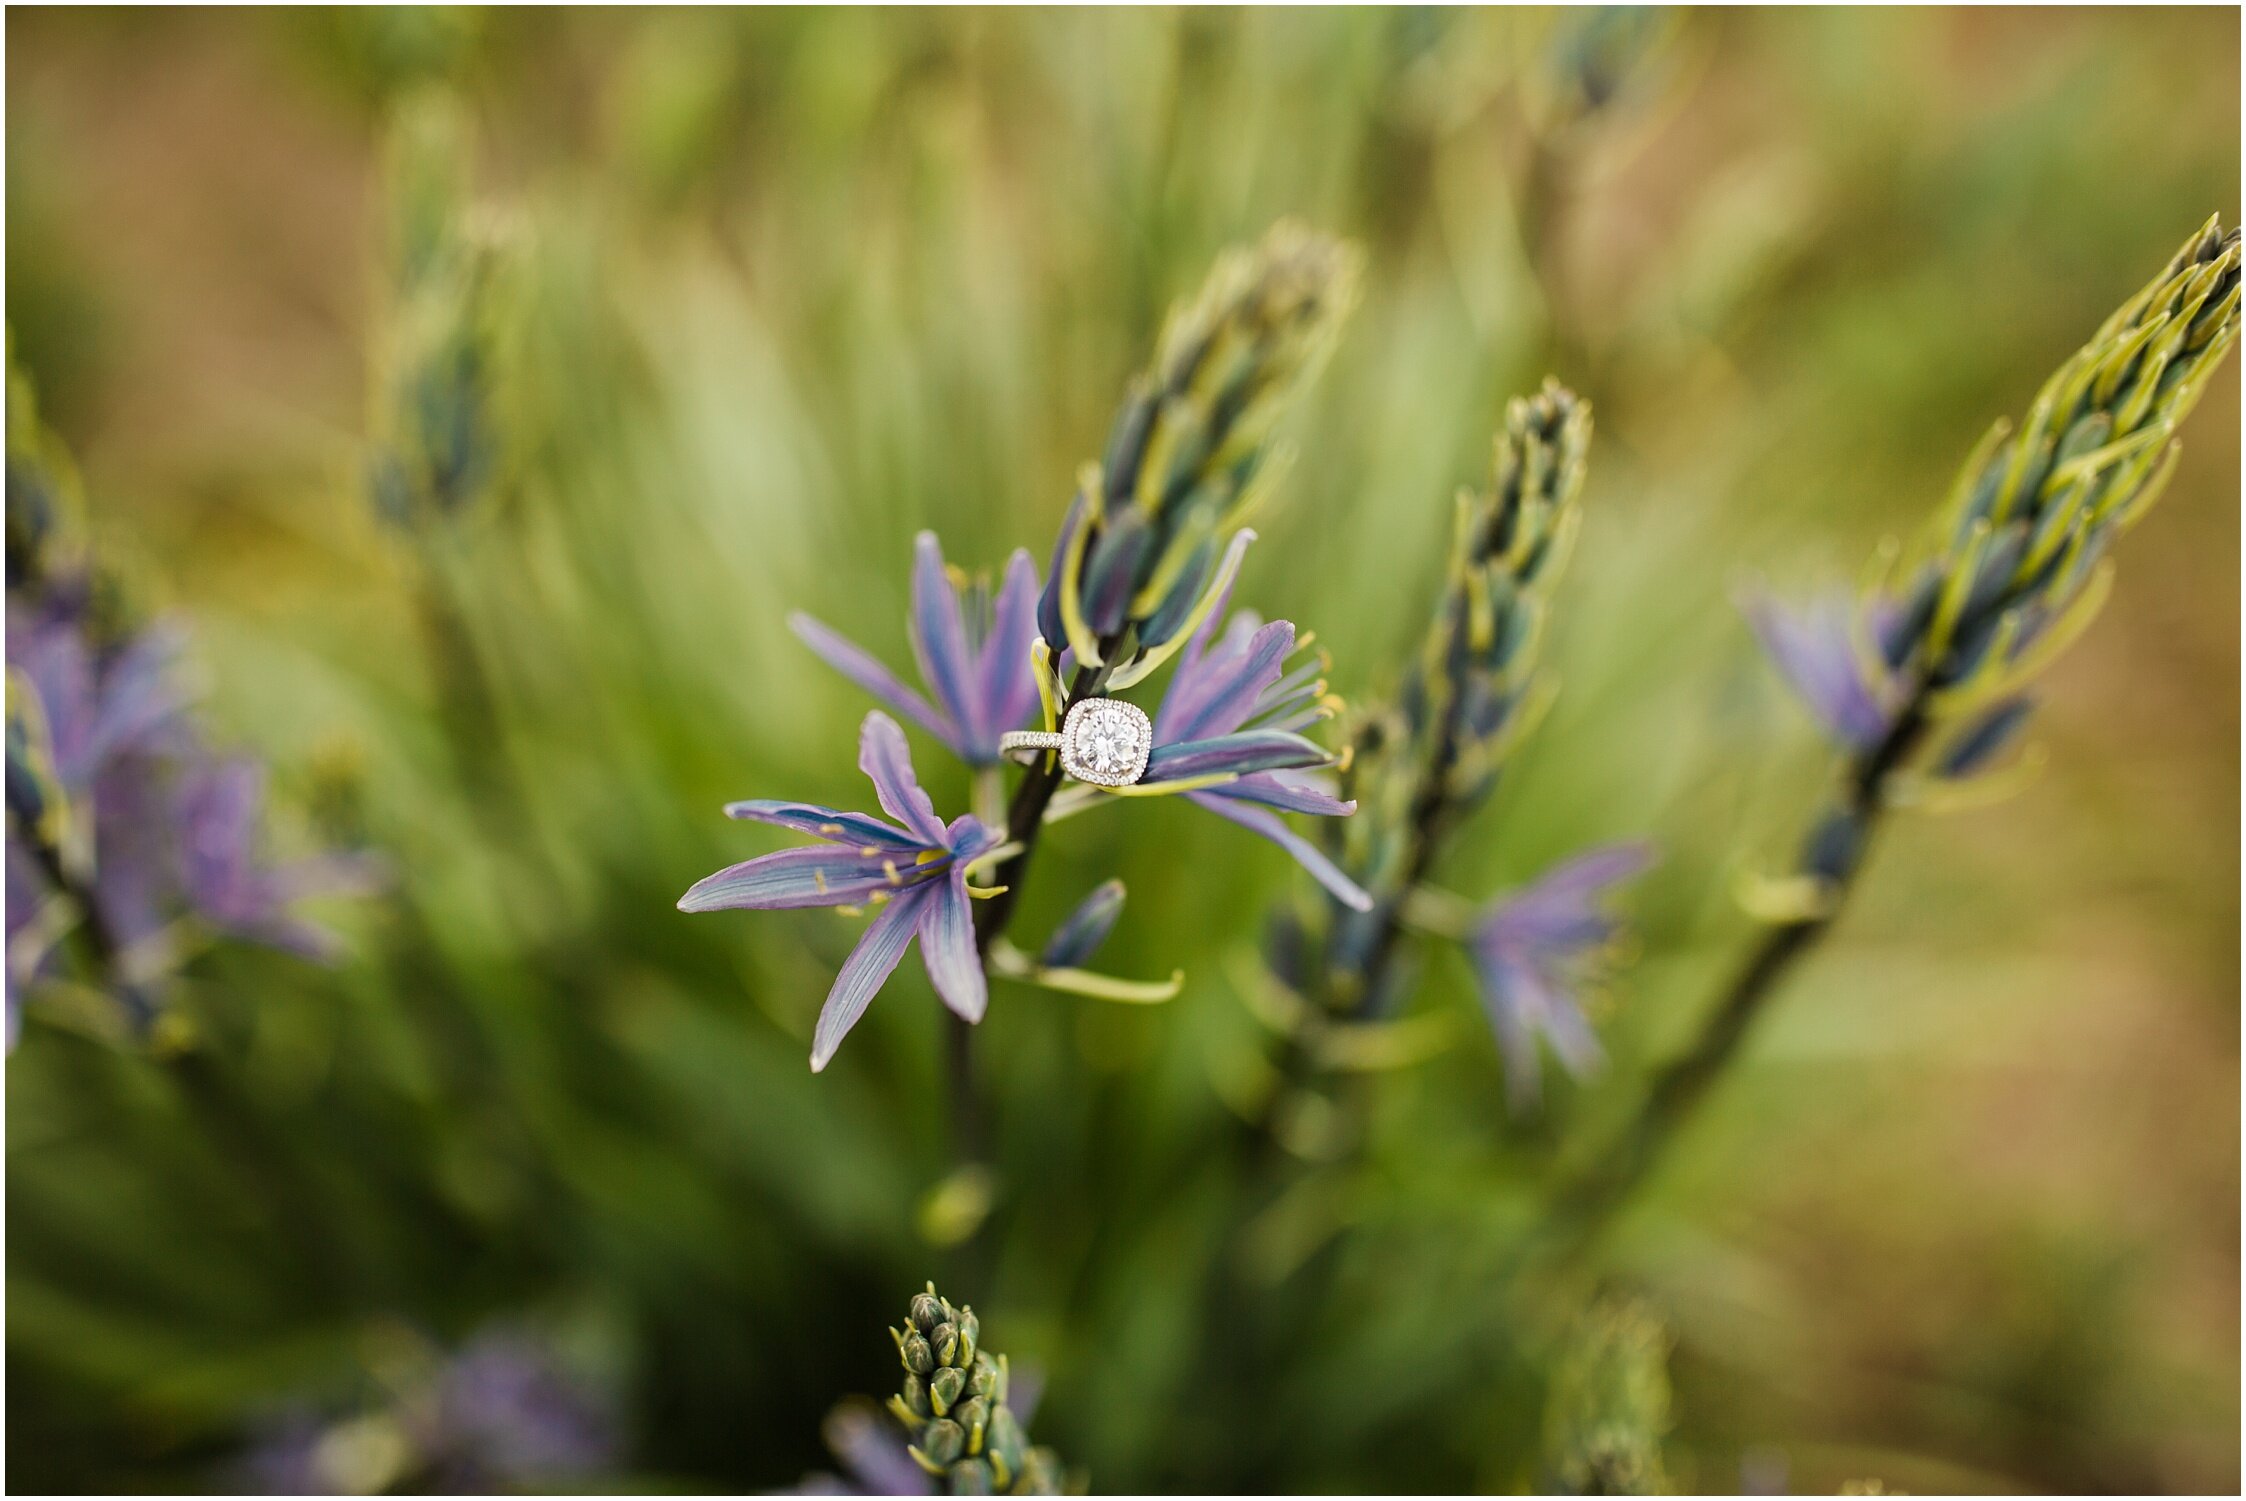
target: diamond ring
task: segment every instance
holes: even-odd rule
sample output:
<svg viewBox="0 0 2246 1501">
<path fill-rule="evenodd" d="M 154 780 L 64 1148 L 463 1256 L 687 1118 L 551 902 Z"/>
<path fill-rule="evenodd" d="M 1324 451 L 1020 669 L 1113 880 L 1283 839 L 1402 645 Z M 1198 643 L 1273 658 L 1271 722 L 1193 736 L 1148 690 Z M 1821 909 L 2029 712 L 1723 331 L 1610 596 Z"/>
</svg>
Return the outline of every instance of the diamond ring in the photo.
<svg viewBox="0 0 2246 1501">
<path fill-rule="evenodd" d="M 1033 753 L 1058 750 L 1062 769 L 1074 779 L 1098 786 L 1119 787 L 1134 784 L 1144 772 L 1152 748 L 1153 728 L 1145 713 L 1133 705 L 1110 697 L 1083 700 L 1070 709 L 1060 731 L 1012 731 L 1001 736 L 1000 752 L 1020 760 L 1034 759 Z"/>
</svg>

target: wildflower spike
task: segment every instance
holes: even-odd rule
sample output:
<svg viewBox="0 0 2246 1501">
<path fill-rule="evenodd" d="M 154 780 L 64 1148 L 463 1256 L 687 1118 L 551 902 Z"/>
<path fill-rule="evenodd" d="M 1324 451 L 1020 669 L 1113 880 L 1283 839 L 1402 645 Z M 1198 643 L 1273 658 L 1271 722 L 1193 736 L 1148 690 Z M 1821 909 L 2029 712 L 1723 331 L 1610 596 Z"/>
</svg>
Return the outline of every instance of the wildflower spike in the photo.
<svg viewBox="0 0 2246 1501">
<path fill-rule="evenodd" d="M 1019 1418 L 1009 1407 L 1007 1360 L 980 1347 L 980 1324 L 971 1308 L 951 1305 L 930 1285 L 910 1301 L 900 1345 L 909 1352 L 901 1393 L 890 1399 L 886 1410 L 903 1427 L 897 1441 L 937 1494 L 1059 1495 L 1061 1470 L 1050 1450 L 1030 1449 Z M 887 1477 L 899 1474 L 900 1463 L 874 1465 Z M 932 1362 L 924 1378 L 916 1363 L 923 1355 Z M 845 1455 L 854 1471 L 869 1468 Z"/>
</svg>

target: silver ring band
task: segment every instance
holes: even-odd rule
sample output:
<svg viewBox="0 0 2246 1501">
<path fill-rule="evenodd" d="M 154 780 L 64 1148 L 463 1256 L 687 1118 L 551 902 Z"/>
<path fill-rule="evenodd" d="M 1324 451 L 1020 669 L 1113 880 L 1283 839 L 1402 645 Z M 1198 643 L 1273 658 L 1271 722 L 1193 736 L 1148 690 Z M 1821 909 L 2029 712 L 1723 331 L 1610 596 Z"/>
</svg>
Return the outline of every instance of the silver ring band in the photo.
<svg viewBox="0 0 2246 1501">
<path fill-rule="evenodd" d="M 1039 754 L 1056 752 L 1062 772 L 1075 780 L 1111 789 L 1134 785 L 1144 773 L 1152 753 L 1153 727 L 1144 711 L 1119 699 L 1099 697 L 1079 701 L 1070 708 L 1059 731 L 1013 731 L 1002 734 L 998 743 L 1001 754 L 1017 760 L 1034 761 Z"/>
<path fill-rule="evenodd" d="M 1002 734 L 997 745 L 1001 754 L 1022 761 L 1033 760 L 1033 756 L 1020 753 L 1027 752 L 1041 753 L 1060 750 L 1065 739 L 1059 732 L 1031 731 L 1010 731 Z"/>
</svg>

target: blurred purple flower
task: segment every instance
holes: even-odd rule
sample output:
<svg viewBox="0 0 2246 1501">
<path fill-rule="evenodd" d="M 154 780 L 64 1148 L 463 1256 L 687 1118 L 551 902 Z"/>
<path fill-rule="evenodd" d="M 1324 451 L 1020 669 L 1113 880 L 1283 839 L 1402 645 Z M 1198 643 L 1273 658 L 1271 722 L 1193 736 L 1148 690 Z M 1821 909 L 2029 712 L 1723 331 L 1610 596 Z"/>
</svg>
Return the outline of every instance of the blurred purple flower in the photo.
<svg viewBox="0 0 2246 1501">
<path fill-rule="evenodd" d="M 181 641 L 177 632 L 165 626 L 150 627 L 111 652 L 96 651 L 75 608 L 9 612 L 6 661 L 39 699 L 56 779 L 67 794 L 87 794 L 104 769 L 127 757 L 190 753 L 196 743 L 186 715 L 188 696 L 180 687 L 176 667 Z"/>
<path fill-rule="evenodd" d="M 894 710 L 928 730 L 971 766 L 997 765 L 1000 735 L 1023 724 L 1039 705 L 1030 652 L 1037 635 L 1038 584 L 1033 562 L 1025 549 L 1010 557 L 996 601 L 985 601 L 981 587 L 972 590 L 974 608 L 969 609 L 947 570 L 935 533 L 924 531 L 916 539 L 908 633 L 920 675 L 934 702 L 911 689 L 877 659 L 825 625 L 800 612 L 789 616 L 790 628 L 824 661 Z"/>
<path fill-rule="evenodd" d="M 833 1496 L 922 1496 L 936 1493 L 934 1480 L 909 1455 L 907 1435 L 890 1415 L 869 1401 L 854 1399 L 837 1406 L 822 1424 L 822 1435 L 842 1473 L 814 1472 L 782 1494 Z"/>
<path fill-rule="evenodd" d="M 598 1391 L 565 1370 L 545 1342 L 519 1330 L 497 1329 L 481 1333 L 440 1372 L 423 1437 L 432 1458 L 432 1490 L 476 1492 L 536 1488 L 540 1483 L 593 1472 L 612 1464 L 618 1447 L 613 1416 Z"/>
<path fill-rule="evenodd" d="M 596 1474 L 614 1464 L 620 1447 L 612 1404 L 602 1392 L 567 1370 L 547 1342 L 520 1330 L 494 1329 L 480 1334 L 456 1354 L 374 1409 L 325 1414 L 303 1403 L 289 1405 L 257 1425 L 231 1480 L 248 1493 L 291 1495 L 411 1490 L 445 1494 L 492 1494 L 547 1490 Z"/>
<path fill-rule="evenodd" d="M 843 1473 L 815 1472 L 807 1475 L 794 1487 L 774 1494 L 830 1496 L 917 1496 L 935 1494 L 935 1481 L 910 1457 L 907 1434 L 887 1411 L 864 1399 L 849 1399 L 833 1409 L 822 1426 L 822 1435 Z M 1042 1390 L 1042 1374 L 1033 1364 L 1014 1367 L 1009 1374 L 1007 1406 L 1024 1429 L 1032 1422 Z"/>
<path fill-rule="evenodd" d="M 205 763 L 184 773 L 175 795 L 182 891 L 189 905 L 214 927 L 230 935 L 322 962 L 332 961 L 341 949 L 340 940 L 328 930 L 293 916 L 287 909 L 294 901 L 326 895 L 364 894 L 379 887 L 380 868 L 366 856 L 328 855 L 277 866 L 262 864 L 256 851 L 264 825 L 265 768 L 239 758 Z"/>
<path fill-rule="evenodd" d="M 246 1449 L 234 1463 L 228 1483 L 248 1495 L 314 1495 L 343 1493 L 348 1487 L 328 1474 L 321 1452 L 330 1428 L 309 1408 L 293 1405 L 258 1420 L 252 1428 Z"/>
<path fill-rule="evenodd" d="M 1849 750 L 1869 749 L 1885 736 L 1893 720 L 1900 688 L 1877 652 L 1882 606 L 1861 610 L 1846 594 L 1824 594 L 1795 609 L 1756 589 L 1743 594 L 1739 605 L 1775 666 L 1836 741 Z"/>
<path fill-rule="evenodd" d="M 1329 780 L 1311 769 L 1331 766 L 1334 756 L 1298 732 L 1324 716 L 1322 663 L 1314 660 L 1288 670 L 1287 660 L 1296 650 L 1294 625 L 1284 620 L 1263 624 L 1250 612 L 1235 613 L 1210 645 L 1227 598 L 1220 595 L 1185 646 L 1154 721 L 1154 744 L 1141 785 L 1231 774 L 1235 780 L 1183 792 L 1186 799 L 1277 844 L 1341 901 L 1359 910 L 1369 909 L 1373 900 L 1317 847 L 1281 822 L 1276 811 L 1343 817 L 1355 812 L 1356 803 L 1337 798 Z"/>
<path fill-rule="evenodd" d="M 98 646 L 87 628 L 83 590 L 62 590 L 42 609 L 10 605 L 7 648 L 11 687 L 8 827 L 10 1039 L 19 992 L 47 956 L 23 952 L 43 930 L 33 925 L 56 873 L 94 908 L 113 957 L 126 959 L 190 911 L 223 933 L 319 959 L 334 957 L 333 935 L 289 916 L 287 906 L 301 897 L 364 891 L 375 885 L 376 869 L 366 859 L 333 856 L 275 868 L 260 864 L 254 851 L 263 826 L 263 773 L 253 762 L 209 760 L 199 741 L 177 671 L 180 637 L 168 627 L 149 627 L 113 646 Z M 138 966 L 129 961 L 108 977 L 118 999 L 142 1021 L 154 1008 L 146 987 L 123 977 Z"/>
<path fill-rule="evenodd" d="M 696 883 L 677 903 L 682 911 L 876 906 L 880 908 L 837 975 L 815 1028 L 811 1067 L 821 1071 L 901 959 L 916 933 L 931 981 L 946 1004 L 968 1022 L 980 1022 L 987 1003 L 987 983 L 976 945 L 966 869 L 971 860 L 997 844 L 997 835 L 971 815 L 943 825 L 916 779 L 903 733 L 895 721 L 876 709 L 863 721 L 859 762 L 891 822 L 869 815 L 780 800 L 751 800 L 727 805 L 728 816 L 759 821 L 813 835 L 825 843 L 779 851 L 726 868 Z"/>
<path fill-rule="evenodd" d="M 1599 906 L 1609 889 L 1645 870 L 1655 858 L 1651 846 L 1641 841 L 1600 846 L 1571 858 L 1484 909 L 1466 943 L 1505 1062 L 1509 1097 L 1517 1108 L 1534 1102 L 1541 1078 L 1536 1041 L 1540 1034 L 1571 1073 L 1580 1077 L 1603 1062 L 1603 1053 L 1576 1000 L 1587 963 L 1615 937 L 1621 925 Z"/>
</svg>

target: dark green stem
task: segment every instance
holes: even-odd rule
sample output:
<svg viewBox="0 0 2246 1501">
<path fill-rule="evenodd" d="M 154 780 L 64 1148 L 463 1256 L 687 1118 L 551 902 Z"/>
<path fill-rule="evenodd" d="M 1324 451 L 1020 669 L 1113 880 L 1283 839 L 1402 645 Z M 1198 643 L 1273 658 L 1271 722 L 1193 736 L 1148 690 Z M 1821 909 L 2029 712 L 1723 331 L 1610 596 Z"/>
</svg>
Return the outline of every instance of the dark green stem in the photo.
<svg viewBox="0 0 2246 1501">
<path fill-rule="evenodd" d="M 976 906 L 977 955 L 985 957 L 1011 921 L 1050 803 L 1063 778 L 1056 757 L 1047 756 L 1032 765 L 1018 785 L 1008 807 L 1005 842 L 1018 846 L 1015 853 L 995 869 L 992 883 L 1004 889 Z M 972 1025 L 947 1009 L 943 1011 L 945 1065 L 951 1118 L 955 1124 L 957 1158 L 962 1166 L 988 1161 L 990 1154 L 988 1123 L 976 1077 Z M 1104 668 L 1079 670 L 1060 716 L 1080 702 L 1098 694 L 1109 674 Z M 1111 652 L 1116 643 L 1102 643 Z"/>
<path fill-rule="evenodd" d="M 471 631 L 428 539 L 423 539 L 417 560 L 420 576 L 416 597 L 439 700 L 439 714 L 456 776 L 497 847 L 505 848 L 528 830 L 515 821 L 521 807 L 519 789 L 503 771 L 503 733 L 497 695 Z"/>
</svg>

